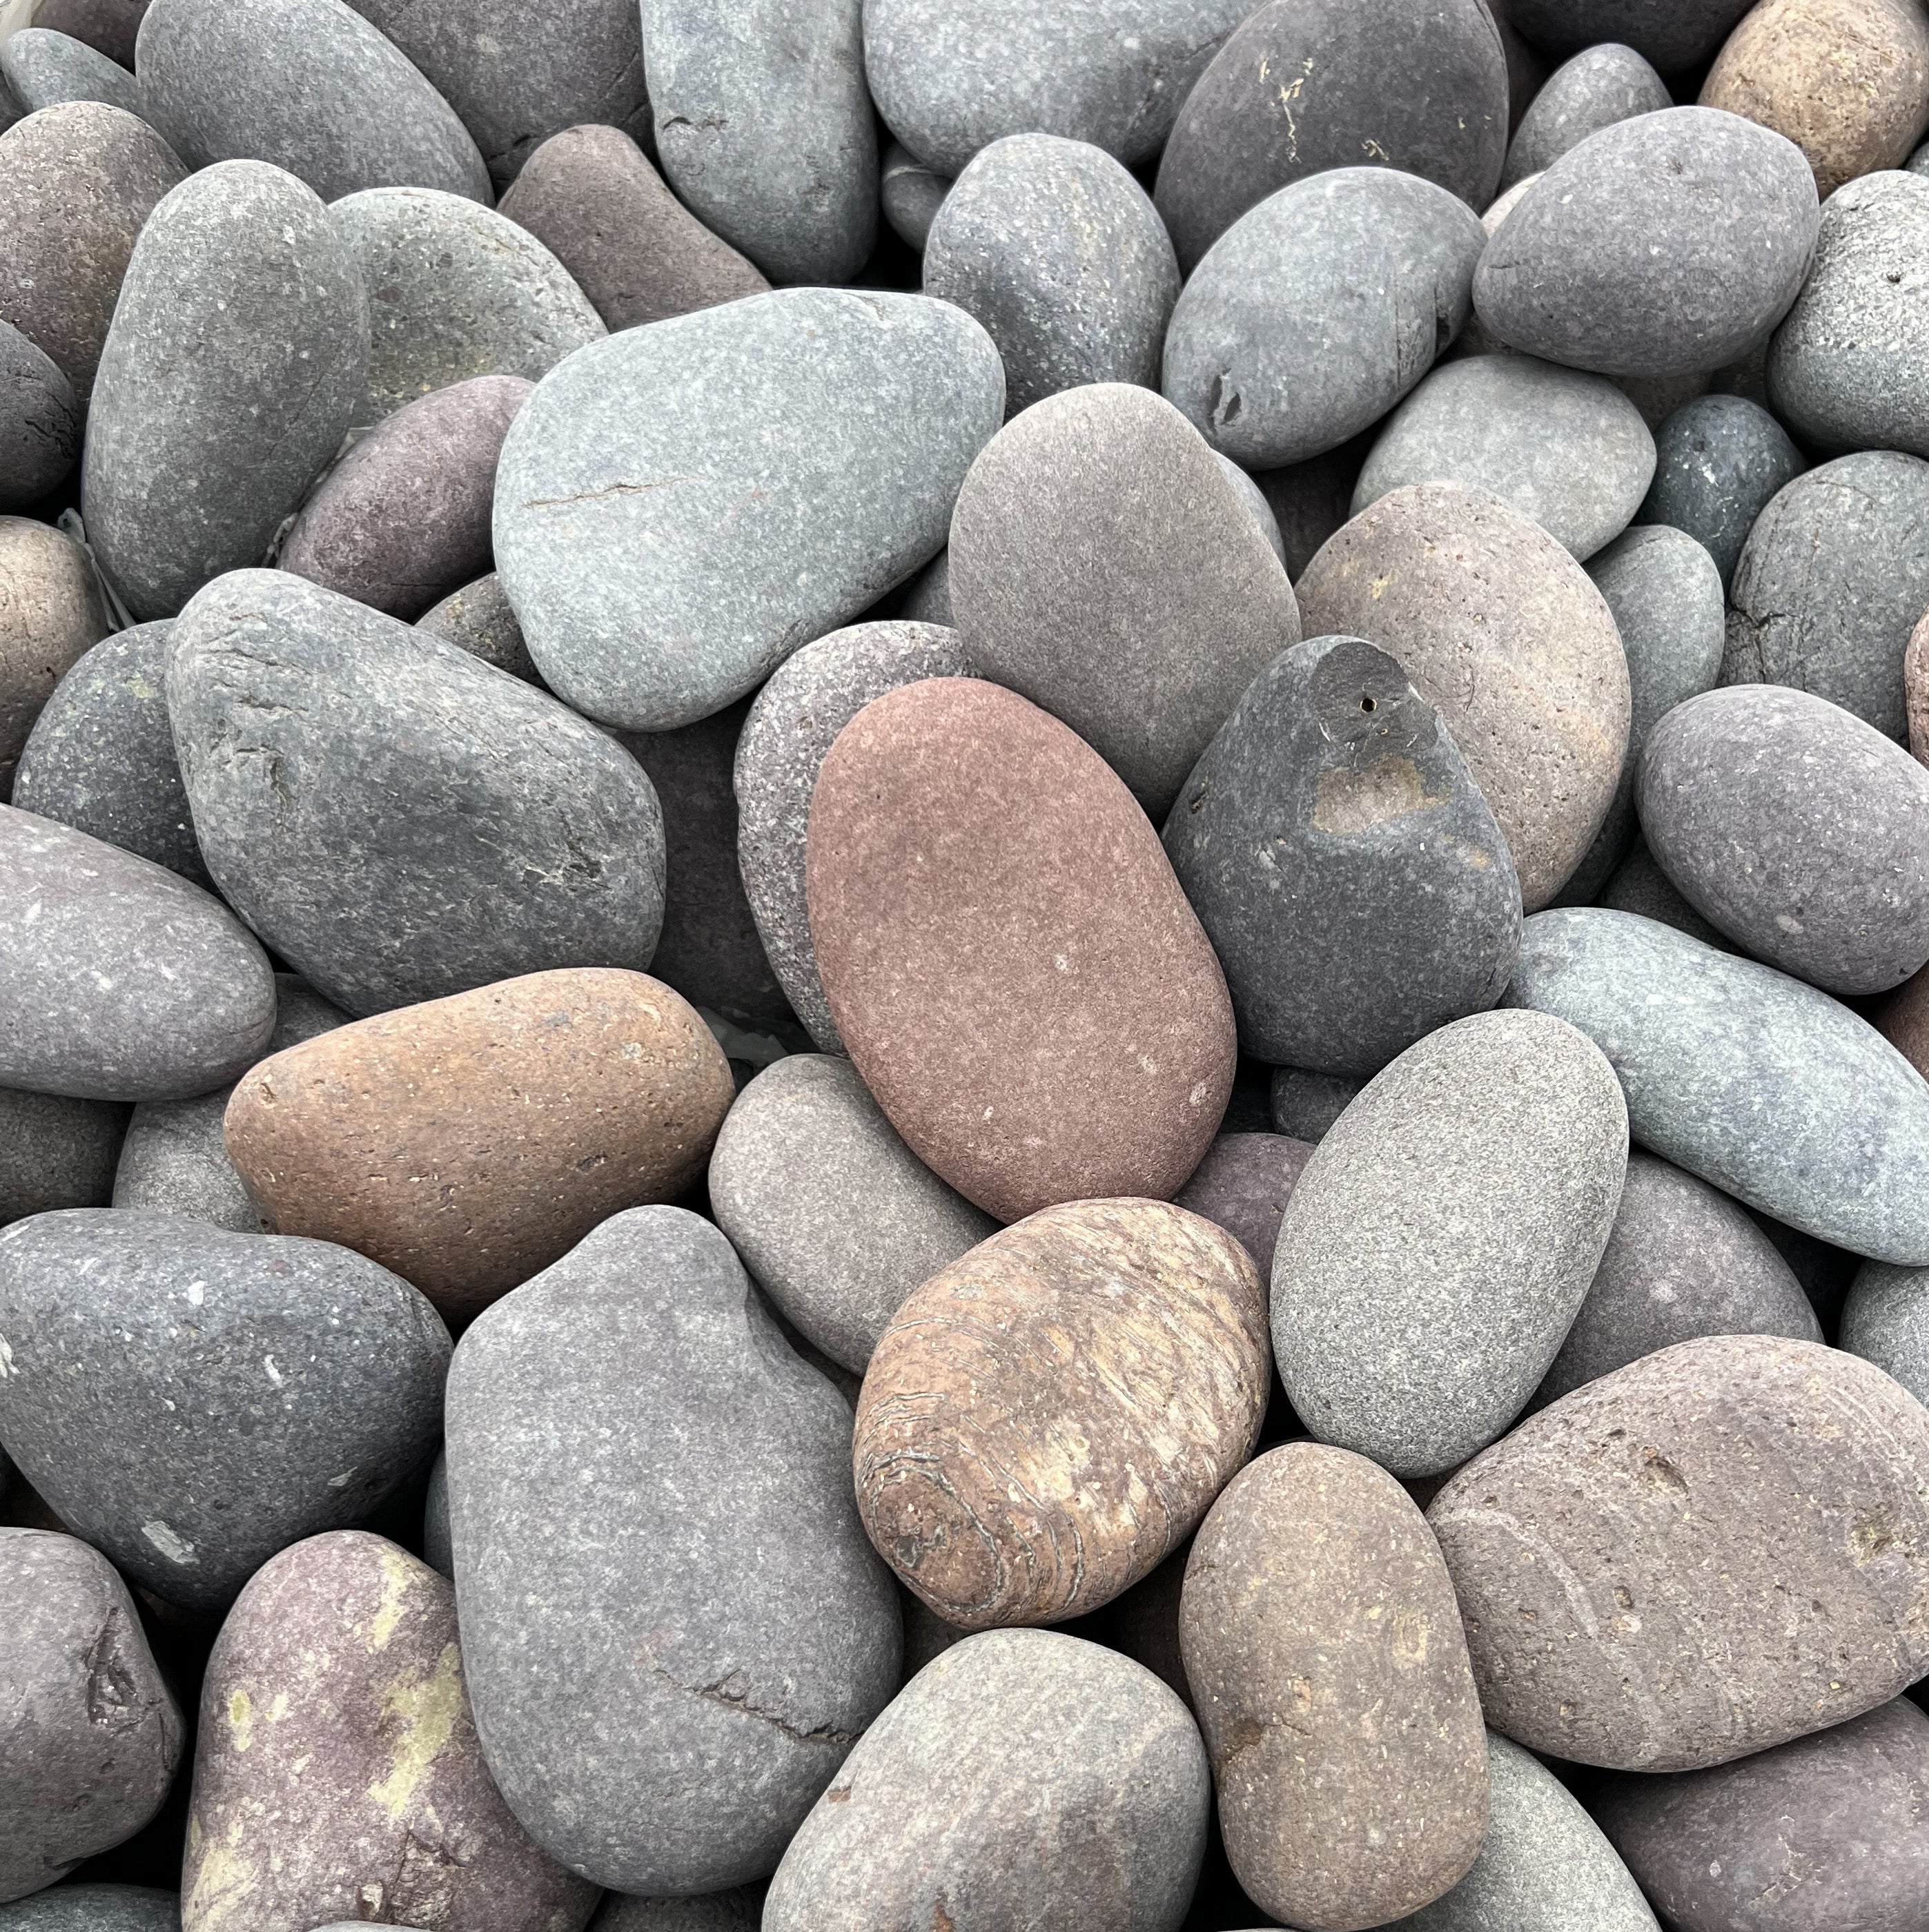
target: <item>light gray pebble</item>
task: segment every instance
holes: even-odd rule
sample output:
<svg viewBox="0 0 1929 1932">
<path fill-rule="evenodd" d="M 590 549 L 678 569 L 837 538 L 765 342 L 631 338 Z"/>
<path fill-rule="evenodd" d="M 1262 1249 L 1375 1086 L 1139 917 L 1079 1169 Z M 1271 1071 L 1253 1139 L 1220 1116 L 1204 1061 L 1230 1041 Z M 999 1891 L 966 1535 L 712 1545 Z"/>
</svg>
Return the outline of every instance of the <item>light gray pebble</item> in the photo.
<svg viewBox="0 0 1929 1932">
<path fill-rule="evenodd" d="M 898 142 L 892 142 L 885 149 L 880 167 L 880 196 L 884 217 L 899 238 L 915 251 L 922 253 L 932 223 L 950 187 L 951 178 L 932 170 Z"/>
<path fill-rule="evenodd" d="M 138 116 L 142 112 L 141 95 L 134 74 L 85 42 L 64 32 L 29 26 L 10 34 L 0 46 L 0 76 L 22 108 L 28 112 L 70 100 L 102 101 Z"/>
<path fill-rule="evenodd" d="M 0 1225 L 55 1209 L 107 1206 L 111 1200 L 115 1167 L 130 1112 L 124 1104 L 39 1094 L 16 1088 L 0 1088 Z"/>
<path fill-rule="evenodd" d="M 1514 134 L 1501 179 L 1503 191 L 1544 170 L 1591 134 L 1635 116 L 1666 110 L 1674 104 L 1666 85 L 1646 59 L 1629 46 L 1611 42 L 1586 48 L 1558 68 L 1536 94 Z"/>
<path fill-rule="evenodd" d="M 1670 525 L 1697 540 L 1714 560 L 1726 593 L 1749 532 L 1768 502 L 1807 466 L 1802 456 L 1779 422 L 1764 407 L 1742 397 L 1723 393 L 1692 398 L 1668 417 L 1656 433 L 1658 458 L 1654 479 L 1635 520 L 1639 525 Z"/>
</svg>

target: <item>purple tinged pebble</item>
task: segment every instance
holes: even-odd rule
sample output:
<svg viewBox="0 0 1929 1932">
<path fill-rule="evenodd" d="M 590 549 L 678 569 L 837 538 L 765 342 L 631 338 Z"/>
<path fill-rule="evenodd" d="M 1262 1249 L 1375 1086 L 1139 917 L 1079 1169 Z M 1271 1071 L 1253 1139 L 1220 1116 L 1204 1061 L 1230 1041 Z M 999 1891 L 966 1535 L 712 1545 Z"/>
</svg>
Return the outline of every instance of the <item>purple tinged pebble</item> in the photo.
<svg viewBox="0 0 1929 1932">
<path fill-rule="evenodd" d="M 1262 1282 L 1270 1282 L 1279 1225 L 1298 1179 L 1314 1152 L 1312 1144 L 1279 1133 L 1222 1133 L 1216 1138 L 1187 1184 L 1174 1196 L 1174 1204 L 1217 1224 L 1239 1240 L 1252 1258 Z"/>
<path fill-rule="evenodd" d="M 1646 60 L 1630 47 L 1612 42 L 1586 47 L 1558 68 L 1536 94 L 1514 134 L 1500 181 L 1503 191 L 1544 171 L 1592 133 L 1639 115 L 1664 110 L 1674 105 L 1666 85 Z"/>
<path fill-rule="evenodd" d="M 1700 542 L 1714 561 L 1725 594 L 1750 530 L 1769 501 L 1806 468 L 1803 458 L 1781 426 L 1766 409 L 1740 396 L 1719 393 L 1693 398 L 1669 416 L 1656 432 L 1658 459 L 1654 479 L 1635 520 L 1638 526 L 1671 525 Z"/>
<path fill-rule="evenodd" d="M 8 799 L 16 779 L 16 767 L 36 720 L 64 674 L 109 628 L 94 576 L 83 550 L 63 532 L 37 519 L 0 515 L 0 802 Z"/>
</svg>

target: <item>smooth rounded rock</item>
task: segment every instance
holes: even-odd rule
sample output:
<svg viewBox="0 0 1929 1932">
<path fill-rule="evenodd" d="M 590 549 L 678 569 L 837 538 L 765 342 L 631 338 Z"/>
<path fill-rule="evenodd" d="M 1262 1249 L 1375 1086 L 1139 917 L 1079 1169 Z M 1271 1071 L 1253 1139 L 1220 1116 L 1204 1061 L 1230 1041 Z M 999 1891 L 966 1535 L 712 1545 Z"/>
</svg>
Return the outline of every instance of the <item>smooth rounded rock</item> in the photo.
<svg viewBox="0 0 1929 1932">
<path fill-rule="evenodd" d="M 1666 85 L 1646 60 L 1631 47 L 1610 42 L 1587 47 L 1562 64 L 1536 92 L 1513 135 L 1500 180 L 1502 190 L 1509 189 L 1545 170 L 1592 133 L 1641 114 L 1665 110 L 1674 104 Z"/>
<path fill-rule="evenodd" d="M 142 111 L 140 92 L 134 74 L 88 44 L 66 33 L 36 26 L 14 32 L 0 46 L 0 76 L 26 112 L 71 101 L 100 101 L 137 116 Z"/>
<path fill-rule="evenodd" d="M 68 536 L 47 524 L 30 518 L 0 515 L 0 802 L 8 800 L 16 781 L 16 768 L 34 723 L 64 674 L 110 628 L 87 556 Z"/>
<path fill-rule="evenodd" d="M 1279 1224 L 1296 1182 L 1312 1152 L 1312 1144 L 1276 1132 L 1223 1132 L 1217 1137 L 1185 1186 L 1174 1196 L 1174 1204 L 1215 1223 L 1237 1239 L 1253 1261 L 1262 1285 L 1269 1285 Z"/>
<path fill-rule="evenodd" d="M 128 1118 L 128 1107 L 117 1103 L 38 1094 L 16 1088 L 0 1088 L 0 1225 L 58 1208 L 106 1207 L 111 1201 L 116 1164 Z"/>
<path fill-rule="evenodd" d="M 895 140 L 885 149 L 880 162 L 880 203 L 886 220 L 906 245 L 922 254 L 931 227 L 951 184 L 951 178 L 932 170 Z"/>
<path fill-rule="evenodd" d="M 528 652 L 519 622 L 496 574 L 491 572 L 445 597 L 417 621 L 417 626 L 435 637 L 455 645 L 488 664 L 533 685 L 542 682 Z"/>
<path fill-rule="evenodd" d="M 1286 1067 L 1274 1069 L 1268 1091 L 1274 1132 L 1316 1145 L 1358 1094 L 1364 1082 L 1298 1068 Z"/>
<path fill-rule="evenodd" d="M 1838 1342 L 1842 1349 L 1871 1364 L 1897 1381 L 1919 1401 L 1929 1401 L 1929 1271 L 1865 1260 L 1856 1274 L 1842 1306 Z"/>
<path fill-rule="evenodd" d="M 69 1883 L 33 1895 L 0 1911 L 0 1932 L 182 1932 L 178 1892 L 120 1884 Z"/>
<path fill-rule="evenodd" d="M 31 504 L 55 488 L 70 473 L 80 454 L 82 423 L 70 380 L 56 363 L 11 322 L 0 319 L 0 511 L 11 511 Z"/>
<path fill-rule="evenodd" d="M 1670 525 L 1696 540 L 1715 562 L 1724 592 L 1732 580 L 1745 540 L 1767 503 L 1807 466 L 1780 423 L 1763 407 L 1740 396 L 1717 393 L 1695 398 L 1672 414 L 1655 434 L 1658 459 L 1654 478 L 1635 520 L 1639 525 Z"/>
<path fill-rule="evenodd" d="M 1223 473 L 1248 511 L 1268 544 L 1284 568 L 1287 566 L 1287 555 L 1283 534 L 1266 495 L 1248 472 L 1222 454 L 1214 452 Z"/>
<path fill-rule="evenodd" d="M 1751 0 L 1505 0 L 1508 20 L 1528 41 L 1557 58 L 1564 58 L 1588 46 L 1610 40 L 1630 45 L 1664 74 L 1673 74 L 1706 59 L 1714 52 L 1736 22 L 1747 12 Z"/>
</svg>

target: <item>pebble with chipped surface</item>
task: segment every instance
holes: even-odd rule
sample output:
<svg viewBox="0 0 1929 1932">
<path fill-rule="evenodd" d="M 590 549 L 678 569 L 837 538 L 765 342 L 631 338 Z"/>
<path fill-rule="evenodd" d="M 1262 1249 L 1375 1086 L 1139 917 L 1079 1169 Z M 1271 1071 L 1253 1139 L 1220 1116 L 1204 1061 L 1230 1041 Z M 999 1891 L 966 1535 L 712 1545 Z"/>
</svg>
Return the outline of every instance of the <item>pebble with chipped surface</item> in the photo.
<svg viewBox="0 0 1929 1932">
<path fill-rule="evenodd" d="M 6 800 L 16 781 L 16 766 L 34 724 L 62 676 L 110 628 L 98 589 L 85 552 L 64 533 L 36 519 L 0 515 L 0 801 Z"/>
<path fill-rule="evenodd" d="M 1768 502 L 1807 466 L 1780 424 L 1762 406 L 1738 395 L 1714 394 L 1694 398 L 1670 416 L 1656 433 L 1658 459 L 1654 478 L 1635 520 L 1638 526 L 1670 525 L 1700 542 L 1715 562 L 1725 592 L 1732 580 L 1747 536 Z"/>
<path fill-rule="evenodd" d="M 1540 172 L 1593 132 L 1638 115 L 1664 110 L 1674 105 L 1666 85 L 1646 60 L 1631 47 L 1612 42 L 1586 47 L 1558 68 L 1534 96 L 1513 136 L 1500 181 L 1504 191 Z"/>
</svg>

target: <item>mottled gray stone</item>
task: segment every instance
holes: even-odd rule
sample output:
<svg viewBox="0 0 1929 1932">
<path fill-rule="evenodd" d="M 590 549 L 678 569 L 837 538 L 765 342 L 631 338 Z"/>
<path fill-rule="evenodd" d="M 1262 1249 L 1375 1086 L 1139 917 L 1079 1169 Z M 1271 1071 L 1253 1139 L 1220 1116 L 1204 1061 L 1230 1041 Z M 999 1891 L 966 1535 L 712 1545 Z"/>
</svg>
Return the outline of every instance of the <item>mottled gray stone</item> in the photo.
<svg viewBox="0 0 1929 1932">
<path fill-rule="evenodd" d="M 1883 170 L 1849 182 L 1830 196 L 1822 211 L 1814 266 L 1770 347 L 1767 365 L 1768 393 L 1774 411 L 1797 435 L 1827 450 L 1893 448 L 1929 458 L 1929 178 L 1899 170 Z"/>
<path fill-rule="evenodd" d="M 494 196 L 482 155 L 452 108 L 392 42 L 342 0 L 151 0 L 138 34 L 136 64 L 145 118 L 160 132 L 191 170 L 238 158 L 272 163 L 304 181 L 326 202 L 364 189 L 406 184 L 448 191 L 487 204 Z"/>
<path fill-rule="evenodd" d="M 1273 1070 L 1269 1096 L 1273 1127 L 1276 1133 L 1317 1145 L 1360 1090 L 1362 1082 L 1294 1067 L 1280 1067 Z"/>
<path fill-rule="evenodd" d="M 1542 526 L 1578 560 L 1586 561 L 1627 527 L 1646 493 L 1655 465 L 1655 442 L 1634 404 L 1610 380 L 1519 355 L 1502 352 L 1451 362 L 1431 371 L 1395 410 L 1382 429 L 1355 487 L 1352 508 L 1354 514 L 1404 484 L 1450 480 L 1490 492 Z"/>
<path fill-rule="evenodd" d="M 916 1158 L 885 1118 L 848 1060 L 836 1054 L 793 1054 L 775 1063 L 744 1088 L 719 1132 L 708 1171 L 712 1212 L 758 1282 L 788 1321 L 832 1360 L 861 1375 L 884 1328 L 913 1290 L 997 1232 L 999 1225 L 956 1194 Z"/>
<path fill-rule="evenodd" d="M 1174 1197 L 1174 1204 L 1216 1223 L 1238 1239 L 1253 1261 L 1262 1282 L 1269 1282 L 1280 1222 L 1298 1178 L 1314 1150 L 1311 1143 L 1274 1132 L 1221 1132 L 1186 1184 Z"/>
<path fill-rule="evenodd" d="M 932 170 L 899 143 L 893 141 L 886 148 L 880 163 L 880 198 L 884 216 L 899 238 L 916 251 L 922 252 L 932 223 L 951 185 L 952 178 Z"/>
<path fill-rule="evenodd" d="M 104 572 L 136 618 L 171 616 L 212 577 L 259 562 L 280 524 L 340 444 L 363 385 L 368 358 L 368 303 L 355 262 L 314 194 L 287 173 L 255 160 L 233 160 L 197 172 L 168 195 L 149 218 L 131 258 L 95 379 L 83 464 L 82 506 L 90 542 Z"/>
<path fill-rule="evenodd" d="M 1637 831 L 1628 855 L 1600 892 L 1594 902 L 1604 908 L 1630 914 L 1657 922 L 1718 950 L 1732 951 L 1729 942 L 1684 899 L 1656 862 Z"/>
<path fill-rule="evenodd" d="M 1287 566 L 1287 554 L 1282 532 L 1264 492 L 1244 468 L 1215 451 L 1222 472 L 1249 512 L 1283 568 Z"/>
<path fill-rule="evenodd" d="M 366 393 L 357 399 L 356 421 L 372 424 L 418 398 L 478 375 L 507 374 L 536 380 L 573 351 L 608 333 L 593 306 L 559 261 L 529 232 L 490 208 L 430 188 L 378 188 L 345 197 L 329 210 L 368 291 L 370 331 Z"/>
<path fill-rule="evenodd" d="M 532 684 L 541 685 L 541 679 L 528 653 L 518 621 L 496 575 L 492 572 L 446 597 L 417 621 L 417 627 L 469 652 L 482 662 Z"/>
<path fill-rule="evenodd" d="M 1276 1362 L 1294 1409 L 1317 1438 L 1367 1454 L 1398 1476 L 1427 1476 L 1454 1468 L 1502 1433 L 1533 1394 L 1584 1299 L 1612 1226 L 1625 1171 L 1628 1113 L 1607 1060 L 1581 1032 L 1546 1016 L 1502 1012 L 1464 1018 L 1420 1042 L 1370 1082 L 1328 1132 L 1300 1178 L 1280 1229 L 1273 1275 L 1271 1316 Z"/>
<path fill-rule="evenodd" d="M 56 1209 L 106 1206 L 111 1199 L 115 1166 L 130 1113 L 125 1105 L 0 1088 L 0 1224 Z"/>
<path fill-rule="evenodd" d="M 1900 742 L 1906 740 L 1903 659 L 1910 632 L 1929 604 L 1929 463 L 1900 452 L 1868 451 L 1838 458 L 1795 478 L 1763 509 L 1744 544 L 1731 586 L 1722 684 L 1772 683 L 1809 692 L 1850 711 Z"/>
<path fill-rule="evenodd" d="M 66 1885 L 38 1894 L 0 1911 L 0 1932 L 181 1932 L 180 1899 L 178 1892 L 131 1886 L 85 1883 Z"/>
<path fill-rule="evenodd" d="M 14 325 L 0 318 L 0 512 L 20 508 L 44 496 L 67 477 L 80 452 L 82 419 L 70 380 L 56 363 Z"/>
<path fill-rule="evenodd" d="M 960 1930 L 1026 1924 L 1049 1932 L 1102 1924 L 1113 1932 L 1175 1932 L 1185 1916 L 1205 1845 L 1212 1784 L 1203 1744 L 1183 1702 L 1148 1670 L 1118 1653 L 1059 1632 L 1016 1628 L 977 1634 L 950 1648 L 917 1675 L 866 1734 L 787 1850 L 765 1904 L 762 1932 L 819 1932 L 829 1924 L 861 1932 L 951 1922 Z"/>
<path fill-rule="evenodd" d="M 560 697 L 588 715 L 629 729 L 659 730 L 697 721 L 753 690 L 798 646 L 848 622 L 928 560 L 943 544 L 964 473 L 1003 418 L 1004 381 L 996 350 L 979 324 L 957 309 L 926 297 L 883 292 L 787 289 L 622 334 L 574 356 L 542 382 L 510 432 L 498 477 L 494 537 L 498 570 L 538 669 Z"/>
<path fill-rule="evenodd" d="M 1225 231 L 1189 278 L 1174 310 L 1165 346 L 1162 389 L 1217 449 L 1251 469 L 1300 463 L 1335 447 L 1385 415 L 1420 380 L 1471 314 L 1469 287 L 1486 237 L 1473 212 L 1441 187 L 1388 169 L 1339 168 L 1299 181 L 1269 196 Z"/>
<path fill-rule="evenodd" d="M 658 153 L 665 178 L 701 222 L 744 253 L 776 283 L 834 284 L 848 281 L 872 254 L 878 218 L 878 153 L 874 115 L 864 82 L 865 25 L 862 0 L 745 0 L 721 13 L 705 0 L 641 0 L 642 41 Z"/>
<path fill-rule="evenodd" d="M 1714 393 L 1692 399 L 1670 416 L 1656 433 L 1658 459 L 1654 479 L 1636 518 L 1639 525 L 1670 525 L 1695 538 L 1714 560 L 1726 592 L 1750 530 L 1768 502 L 1807 466 L 1801 454 L 1779 423 L 1766 409 L 1739 396 Z"/>
<path fill-rule="evenodd" d="M 808 644 L 778 668 L 752 704 L 739 738 L 734 774 L 739 815 L 737 853 L 743 885 L 766 956 L 791 1005 L 818 1046 L 828 1053 L 843 1051 L 818 975 L 809 932 L 805 880 L 806 836 L 816 776 L 838 731 L 868 704 L 885 692 L 927 677 L 971 674 L 956 633 L 943 625 L 902 621 L 854 626 Z"/>
<path fill-rule="evenodd" d="M 1565 58 L 1588 46 L 1611 41 L 1630 45 L 1663 74 L 1675 74 L 1714 54 L 1732 27 L 1748 10 L 1751 0 L 1505 0 L 1510 22 L 1530 43 L 1556 58 Z"/>
<path fill-rule="evenodd" d="M 1608 1055 L 1626 1094 L 1630 1130 L 1636 1142 L 1764 1213 L 1852 1252 L 1906 1265 L 1929 1265 L 1929 1089 L 1908 1061 L 1864 1021 L 1820 991 L 1766 966 L 1714 950 L 1652 920 L 1598 908 L 1550 910 L 1528 920 L 1508 1003 L 1559 1016 L 1590 1036 Z"/>
<path fill-rule="evenodd" d="M 449 1377 L 447 1428 L 451 1524 L 467 1683 L 491 1770 L 517 1817 L 554 1857 L 599 1882 L 644 1894 L 721 1889 L 768 1875 L 810 1806 L 897 1685 L 901 1638 L 895 1590 L 861 1530 L 850 1486 L 850 1413 L 833 1389 L 783 1342 L 728 1244 L 712 1226 L 675 1208 L 629 1210 L 602 1222 L 568 1255 L 484 1312 L 464 1336 Z"/>
<path fill-rule="evenodd" d="M 148 0 L 37 0 L 32 10 L 37 26 L 66 33 L 82 40 L 130 72 L 134 66 L 136 34 Z"/>
<path fill-rule="evenodd" d="M 1506 841 L 1447 730 L 1392 657 L 1358 638 L 1324 637 L 1280 652 L 1253 681 L 1194 766 L 1166 822 L 1162 837 L 1174 871 L 1224 969 L 1244 1053 L 1263 1060 L 1346 1076 L 1368 1076 L 1437 1028 L 1496 1004 L 1511 974 L 1520 930 L 1520 887 Z"/>
<path fill-rule="evenodd" d="M 1796 296 L 1814 248 L 1818 217 L 1814 177 L 1802 153 L 1780 135 L 1724 111 L 1683 106 L 1618 122 L 1592 135 L 1553 164 L 1492 238 L 1473 280 L 1473 298 L 1482 322 L 1502 342 L 1553 362 L 1612 375 L 1658 376 L 1715 370 L 1733 361 L 1784 316 Z"/>
<path fill-rule="evenodd" d="M 1233 222 L 1282 186 L 1324 171 L 1372 163 L 1435 183 L 1476 210 L 1492 200 L 1507 147 L 1508 96 L 1505 56 L 1493 17 L 1483 0 L 1406 0 L 1392 7 L 1361 8 L 1353 0 L 1272 0 L 1250 14 L 1223 44 L 1180 107 L 1160 164 L 1156 200 L 1188 274 Z"/>
<path fill-rule="evenodd" d="M 1666 110 L 1674 104 L 1666 86 L 1650 64 L 1631 47 L 1612 42 L 1587 47 L 1562 64 L 1538 91 L 1514 134 L 1500 181 L 1504 190 L 1544 170 L 1593 132 L 1642 114 Z"/>
<path fill-rule="evenodd" d="M 622 748 L 552 698 L 434 637 L 282 572 L 235 572 L 208 588 L 176 623 L 167 681 L 169 708 L 205 860 L 226 898 L 322 995 L 358 1017 L 554 967 L 648 967 L 659 934 L 664 878 L 662 818 L 648 777 Z"/>
<path fill-rule="evenodd" d="M 760 1885 L 684 1898 L 632 1897 L 613 1893 L 607 1895 L 597 1918 L 592 1922 L 592 1932 L 759 1932 L 764 1888 Z"/>
<path fill-rule="evenodd" d="M 0 802 L 8 800 L 15 779 L 16 764 L 40 711 L 52 695 L 59 680 L 110 628 L 97 582 L 84 550 L 64 532 L 34 518 L 0 515 Z"/>
<path fill-rule="evenodd" d="M 1114 767 L 1155 821 L 1164 815 L 1208 743 L 1254 676 L 1301 634 L 1297 605 L 1283 568 L 1208 448 L 1175 409 L 1148 389 L 1104 383 L 1047 398 L 1000 431 L 970 468 L 952 518 L 948 552 L 951 597 L 962 648 L 978 674 L 1018 692 L 1070 727 Z"/>
<path fill-rule="evenodd" d="M 1838 1346 L 1875 1365 L 1898 1382 L 1920 1401 L 1929 1405 L 1929 1268 L 1900 1267 L 1864 1260 L 1855 1276 L 1842 1308 Z"/>
<path fill-rule="evenodd" d="M 1120 162 L 1096 146 L 1043 134 L 1008 136 L 981 150 L 957 178 L 932 224 L 924 248 L 923 292 L 960 306 L 985 326 L 1005 364 L 1008 417 L 1048 395 L 1083 384 L 1120 382 L 1156 388 L 1166 326 L 1180 285 L 1171 242 L 1150 200 Z"/>
<path fill-rule="evenodd" d="M 146 1824 L 163 1803 L 182 1750 L 182 1718 L 150 1652 L 128 1588 L 103 1556 L 73 1537 L 33 1529 L 0 1527 L 0 1615 L 8 1636 L 0 1655 L 0 1900 L 16 1900 L 53 1883 L 83 1859 L 121 1843 Z M 120 1922 L 49 1914 L 33 1904 L 0 1912 L 0 1924 L 56 1932 L 123 1932 Z"/>
<path fill-rule="evenodd" d="M 940 550 L 928 564 L 910 580 L 904 591 L 896 614 L 900 620 L 955 628 L 955 616 L 950 599 L 949 547 Z"/>
<path fill-rule="evenodd" d="M 140 94 L 134 74 L 87 44 L 64 32 L 36 26 L 16 32 L 0 44 L 0 76 L 27 113 L 62 103 L 90 100 L 105 103 L 136 116 L 141 112 Z"/>
<path fill-rule="evenodd" d="M 433 1453 L 451 1344 L 440 1316 L 415 1288 L 375 1263 L 335 1244 L 297 1238 L 236 1234 L 173 1214 L 120 1208 L 40 1216 L 0 1231 L 0 1325 L 12 1352 L 0 1390 L 0 1439 L 19 1468 L 62 1518 L 142 1585 L 169 1601 L 199 1610 L 223 1608 L 266 1558 L 299 1538 L 358 1522 Z"/>
</svg>

